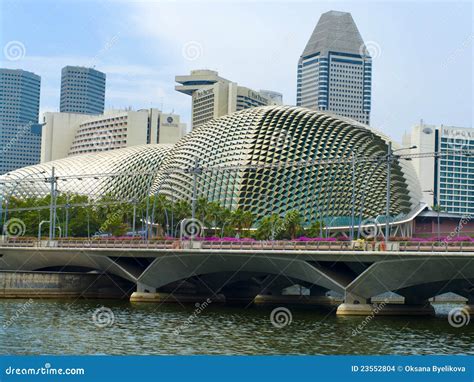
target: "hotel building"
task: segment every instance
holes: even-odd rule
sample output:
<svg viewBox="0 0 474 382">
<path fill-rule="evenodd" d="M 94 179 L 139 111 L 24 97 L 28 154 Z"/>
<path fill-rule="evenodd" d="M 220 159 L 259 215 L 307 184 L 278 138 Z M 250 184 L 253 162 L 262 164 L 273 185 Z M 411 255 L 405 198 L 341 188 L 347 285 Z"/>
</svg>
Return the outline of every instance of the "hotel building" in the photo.
<svg viewBox="0 0 474 382">
<path fill-rule="evenodd" d="M 418 154 L 426 154 L 426 156 L 411 159 L 417 173 L 423 193 L 423 200 L 431 206 L 439 206 L 442 212 L 461 214 L 474 214 L 474 129 L 441 125 L 437 126 L 421 123 L 412 129 L 411 133 L 403 135 L 403 145 L 416 145 Z M 436 156 L 428 154 L 437 152 L 441 154 Z"/>
<path fill-rule="evenodd" d="M 179 114 L 163 113 L 159 110 L 153 108 L 135 111 L 129 110 L 109 110 L 104 114 L 95 116 L 73 113 L 44 113 L 44 123 L 45 121 L 41 150 L 41 163 L 70 156 L 88 153 L 113 150 L 133 146 L 146 144 L 167 143 L 172 144 L 177 142 L 186 132 L 186 125 L 180 122 Z"/>
<path fill-rule="evenodd" d="M 282 104 L 282 97 L 281 93 L 266 90 L 260 91 L 253 90 L 246 87 L 240 86 L 236 83 L 220 77 L 217 72 L 209 70 L 193 70 L 190 75 L 180 76 L 176 76 L 175 81 L 180 84 L 175 87 L 176 91 L 192 96 L 192 127 L 194 128 L 208 121 L 233 112 L 242 110 L 253 107 Z"/>
</svg>

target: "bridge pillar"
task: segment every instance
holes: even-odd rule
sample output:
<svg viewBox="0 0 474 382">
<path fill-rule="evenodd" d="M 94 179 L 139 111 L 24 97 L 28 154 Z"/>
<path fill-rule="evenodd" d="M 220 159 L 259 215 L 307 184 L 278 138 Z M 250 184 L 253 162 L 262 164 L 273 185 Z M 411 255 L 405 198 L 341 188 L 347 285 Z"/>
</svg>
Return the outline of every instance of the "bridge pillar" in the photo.
<svg viewBox="0 0 474 382">
<path fill-rule="evenodd" d="M 274 290 L 269 293 L 258 294 L 254 299 L 254 303 L 260 305 L 279 305 L 283 304 L 294 305 L 300 305 L 320 307 L 333 307 L 339 304 L 340 300 L 330 296 L 326 295 L 327 289 L 317 286 L 309 286 L 310 294 L 294 293 L 296 294 L 283 294 L 281 290 L 276 291 Z"/>
<path fill-rule="evenodd" d="M 370 300 L 347 292 L 343 303 L 337 307 L 336 315 L 377 316 L 433 316 L 435 311 L 431 304 L 426 300 L 406 299 L 404 304 L 391 304 L 383 301 L 380 303 L 371 303 Z"/>
<path fill-rule="evenodd" d="M 156 293 L 157 289 L 153 287 L 151 287 L 145 284 L 138 282 L 137 285 L 137 292 L 142 293 Z"/>
<path fill-rule="evenodd" d="M 153 301 L 159 301 L 159 295 L 156 288 L 148 286 L 148 285 L 138 282 L 137 285 L 137 291 L 132 293 L 130 300 L 132 302 Z"/>
<path fill-rule="evenodd" d="M 470 295 L 467 297 L 468 299 L 467 303 L 466 301 L 466 305 L 464 308 L 468 313 L 471 317 L 474 317 L 474 295 Z"/>
</svg>

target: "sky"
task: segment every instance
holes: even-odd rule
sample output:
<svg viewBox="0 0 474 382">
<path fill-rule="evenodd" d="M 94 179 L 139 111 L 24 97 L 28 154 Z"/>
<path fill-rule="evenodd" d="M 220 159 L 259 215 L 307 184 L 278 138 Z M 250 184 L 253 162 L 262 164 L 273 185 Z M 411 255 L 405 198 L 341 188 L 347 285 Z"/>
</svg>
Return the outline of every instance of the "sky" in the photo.
<svg viewBox="0 0 474 382">
<path fill-rule="evenodd" d="M 142 108 L 157 107 L 166 112 L 175 111 L 189 126 L 191 109 L 191 97 L 174 91 L 175 75 L 188 74 L 191 69 L 216 69 L 221 76 L 253 89 L 268 89 L 283 93 L 284 104 L 294 105 L 296 101 L 296 81 L 297 61 L 321 14 L 329 10 L 350 11 L 373 57 L 372 100 L 371 125 L 400 141 L 403 133 L 423 119 L 424 123 L 472 127 L 473 107 L 473 8 L 471 2 L 385 1 L 369 2 L 301 1 L 184 1 L 84 0 L 80 1 L 0 0 L 0 67 L 28 70 L 42 76 L 40 112 L 59 111 L 60 79 L 61 68 L 67 65 L 93 66 L 107 74 L 106 108 Z"/>
</svg>

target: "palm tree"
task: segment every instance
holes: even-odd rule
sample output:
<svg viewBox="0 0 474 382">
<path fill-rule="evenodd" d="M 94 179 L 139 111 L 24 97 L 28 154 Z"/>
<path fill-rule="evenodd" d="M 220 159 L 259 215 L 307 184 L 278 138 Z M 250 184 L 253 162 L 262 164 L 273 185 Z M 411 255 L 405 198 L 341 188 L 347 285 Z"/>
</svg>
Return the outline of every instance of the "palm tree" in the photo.
<svg viewBox="0 0 474 382">
<path fill-rule="evenodd" d="M 217 227 L 223 224 L 222 220 L 222 216 L 225 209 L 217 202 L 208 202 L 206 212 L 203 222 L 207 227 L 214 227 L 214 235 L 217 236 Z"/>
<path fill-rule="evenodd" d="M 321 221 L 314 221 L 307 230 L 307 236 L 312 237 L 321 237 L 322 235 L 322 231 L 324 227 L 324 223 Z"/>
<path fill-rule="evenodd" d="M 211 203 L 205 198 L 201 197 L 196 200 L 196 216 L 198 220 L 204 224 L 207 216 L 209 212 L 210 206 Z"/>
<path fill-rule="evenodd" d="M 239 208 L 237 208 L 232 214 L 232 223 L 238 234 L 241 235 L 242 228 L 245 226 L 246 220 L 249 218 L 245 216 L 246 212 L 243 210 Z"/>
<path fill-rule="evenodd" d="M 249 211 L 244 211 L 241 217 L 242 221 L 242 228 L 246 231 L 244 231 L 248 237 L 249 230 L 252 226 L 254 222 L 255 219 L 253 214 Z"/>
<path fill-rule="evenodd" d="M 280 236 L 284 229 L 284 222 L 278 214 L 275 213 L 270 216 L 266 216 L 262 218 L 258 225 L 256 236 L 261 240 L 265 240 L 269 239 L 274 240 Z"/>
<path fill-rule="evenodd" d="M 285 227 L 291 239 L 295 239 L 299 231 L 300 232 L 302 228 L 302 218 L 298 210 L 291 210 L 286 214 L 285 219 Z"/>
</svg>

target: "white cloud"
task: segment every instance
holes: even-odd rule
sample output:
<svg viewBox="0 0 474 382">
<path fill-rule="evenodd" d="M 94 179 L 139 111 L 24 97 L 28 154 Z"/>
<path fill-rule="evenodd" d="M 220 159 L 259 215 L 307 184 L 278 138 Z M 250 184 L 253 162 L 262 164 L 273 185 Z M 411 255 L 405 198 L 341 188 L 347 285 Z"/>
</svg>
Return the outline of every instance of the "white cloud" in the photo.
<svg viewBox="0 0 474 382">
<path fill-rule="evenodd" d="M 249 3 L 237 4 L 205 3 L 176 4 L 172 3 L 135 3 L 131 5 L 130 18 L 136 28 L 135 32 L 142 38 L 156 43 L 150 43 L 150 50 L 156 49 L 156 57 L 163 57 L 165 52 L 171 55 L 176 63 L 176 70 L 187 71 L 198 68 L 206 68 L 218 70 L 221 75 L 242 85 L 257 89 L 262 88 L 283 92 L 286 103 L 293 104 L 295 100 L 297 60 L 311 31 L 298 27 L 302 17 L 287 17 L 291 10 L 288 4 L 272 4 L 272 12 L 264 11 L 268 4 Z M 183 50 L 189 42 L 196 42 L 202 53 L 196 60 L 187 60 L 183 55 Z M 311 16 L 312 21 L 316 23 L 316 17 Z"/>
</svg>

